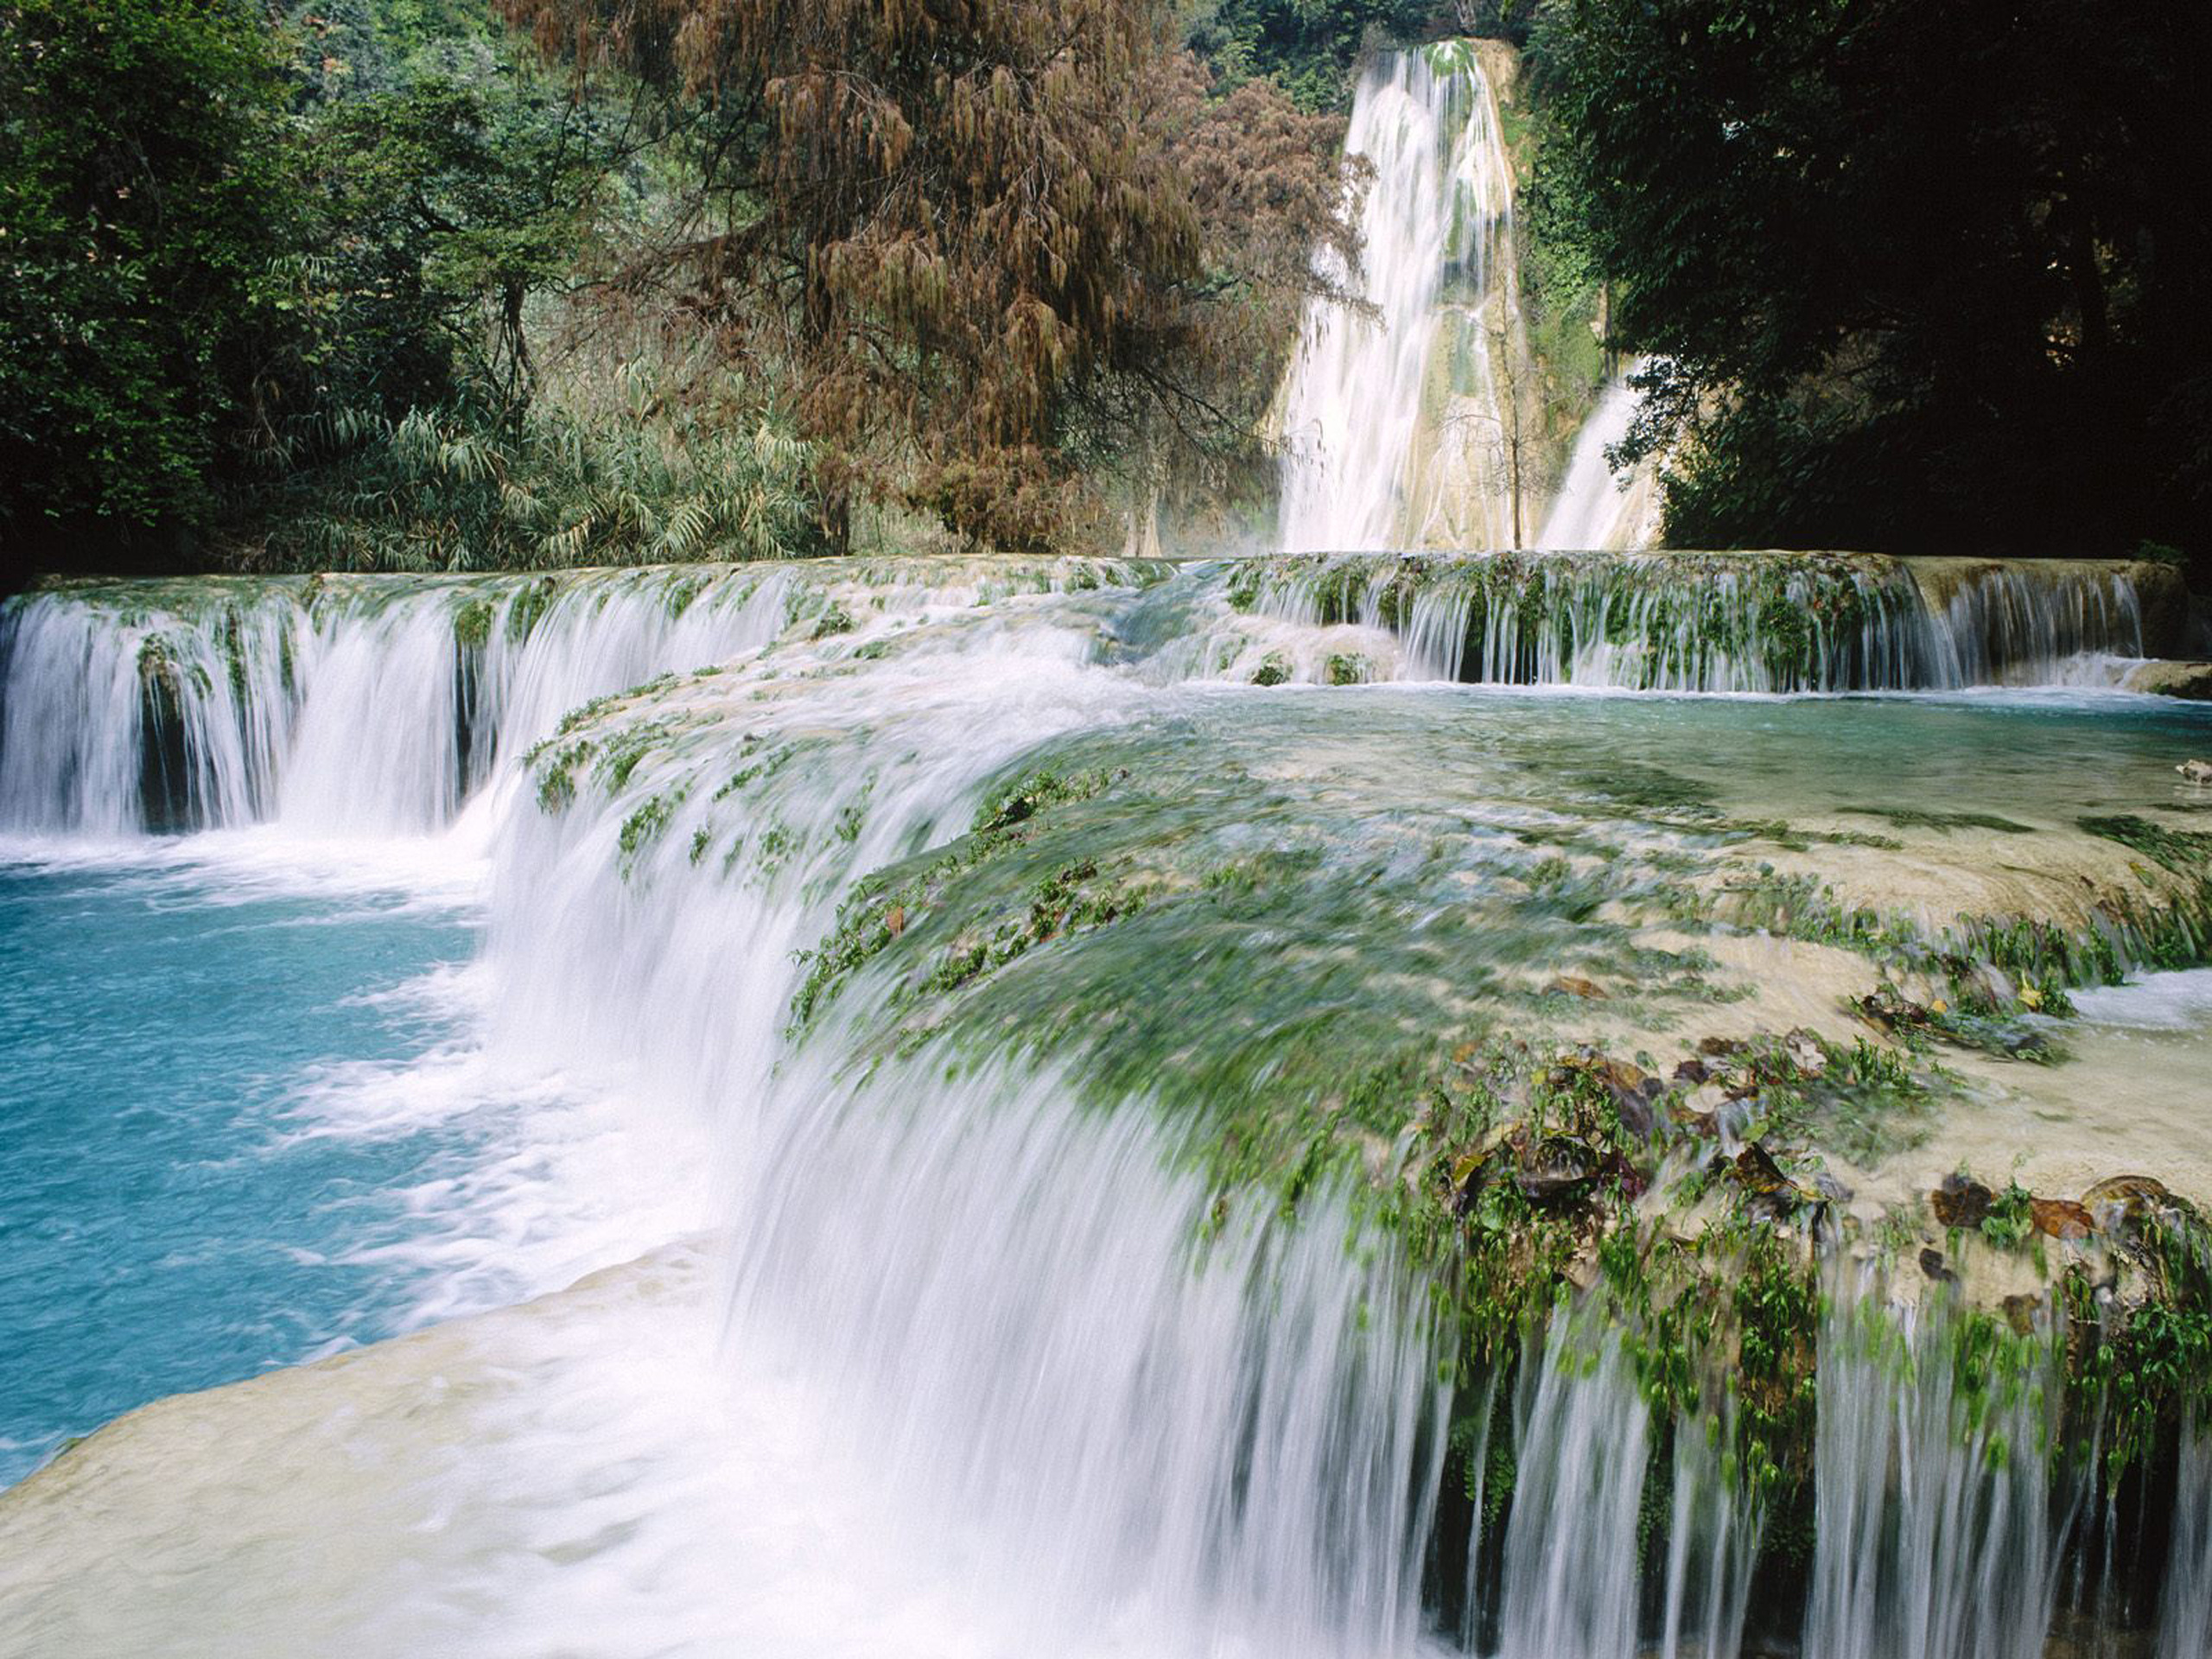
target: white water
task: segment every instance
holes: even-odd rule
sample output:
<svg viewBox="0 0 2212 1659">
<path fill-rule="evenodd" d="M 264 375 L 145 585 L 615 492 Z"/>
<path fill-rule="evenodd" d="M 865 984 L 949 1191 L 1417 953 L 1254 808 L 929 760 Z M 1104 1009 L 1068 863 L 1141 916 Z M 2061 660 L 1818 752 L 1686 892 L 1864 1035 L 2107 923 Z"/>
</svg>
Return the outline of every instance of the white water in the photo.
<svg viewBox="0 0 2212 1659">
<path fill-rule="evenodd" d="M 1728 693 L 1967 689 L 1984 685 L 2113 688 L 2150 645 L 2139 580 L 2164 580 L 2140 565 L 1901 559 L 1865 556 L 1560 553 L 1450 556 L 1414 554 L 1264 563 L 1255 574 L 1256 617 L 1291 626 L 1218 671 L 1249 678 L 1258 648 L 1276 647 L 1294 679 L 1325 680 L 1331 658 L 1357 652 L 1370 678 Z"/>
<path fill-rule="evenodd" d="M 523 640 L 489 645 L 472 761 L 461 745 L 450 595 L 417 586 L 390 603 L 292 620 L 290 692 L 269 663 L 248 662 L 247 682 L 282 707 L 284 740 L 256 774 L 242 746 L 207 761 L 210 816 L 271 802 L 269 831 L 308 850 L 332 830 L 411 836 L 459 817 L 454 841 L 491 848 L 485 1058 L 439 1056 L 441 1068 L 551 1075 L 632 1110 L 634 1130 L 666 1147 L 714 1147 L 731 1410 L 758 1431 L 861 1447 L 877 1519 L 839 1525 L 893 1610 L 833 1630 L 854 1610 L 818 1595 L 829 1563 L 798 1541 L 785 1571 L 737 1574 L 727 1603 L 688 1566 L 675 1605 L 658 1602 L 671 1534 L 765 1500 L 755 1450 L 709 1451 L 703 1493 L 697 1452 L 639 1440 L 662 1384 L 627 1366 L 569 1361 L 533 1410 L 560 1433 L 501 1418 L 512 1522 L 471 1489 L 458 1512 L 486 1533 L 423 1583 L 376 1581 L 378 1628 L 308 1643 L 310 1649 L 502 1651 L 498 1629 L 554 1633 L 500 1535 L 562 1492 L 627 1521 L 560 1548 L 578 1560 L 552 1592 L 603 1653 L 837 1647 L 951 1653 L 1407 1653 L 1420 1639 L 1419 1574 L 1443 1402 L 1390 1261 L 1346 1254 L 1346 1221 L 1321 1204 L 1297 1230 L 1240 1217 L 1195 1255 L 1208 1201 L 1140 1102 L 1108 1122 L 1084 1114 L 1053 1076 L 991 1071 L 951 1080 L 925 1065 L 855 1079 L 856 1014 L 795 1051 L 782 1034 L 803 946 L 825 931 L 844 884 L 864 869 L 959 831 L 989 774 L 1049 735 L 1114 717 L 1080 614 L 978 624 L 957 658 L 921 651 L 871 677 L 804 685 L 755 665 L 743 692 L 698 683 L 721 727 L 704 764 L 722 775 L 744 734 L 840 733 L 836 754 L 793 763 L 761 802 L 716 803 L 703 787 L 645 856 L 617 849 L 637 804 L 670 785 L 671 753 L 651 755 L 624 785 L 558 814 L 527 804 L 515 756 L 581 697 L 664 664 L 746 659 L 782 624 L 785 599 L 774 582 L 741 600 L 695 599 L 684 619 L 715 618 L 721 638 L 684 638 L 652 584 L 563 595 Z M 69 743 L 10 753 L 6 800 L 19 830 L 70 810 L 103 836 L 131 825 L 136 766 L 86 768 L 105 741 L 61 719 Z M 79 669 L 34 700 L 82 721 L 132 694 L 87 687 Z M 227 672 L 181 681 L 213 741 L 237 712 Z M 129 620 L 99 661 L 135 693 L 145 620 Z M 584 1219 L 593 1170 L 550 1167 L 531 1178 Z M 56 672 L 44 617 L 11 664 L 11 684 Z M 925 602 L 955 620 L 976 591 L 952 582 Z M 626 1306 L 606 1324 L 607 1343 L 633 1345 Z M 482 766 L 472 810 L 458 811 L 459 781 Z M 164 615 L 164 638 L 214 637 Z M 703 870 L 690 854 L 695 828 L 714 838 Z M 855 1477 L 824 1466 L 828 1494 Z M 764 1403 L 798 1389 L 804 1410 Z M 386 651 L 410 679 L 378 673 Z M 677 1193 L 701 1166 L 684 1154 Z"/>
<path fill-rule="evenodd" d="M 489 944 L 480 976 L 481 1053 L 436 1056 L 442 1081 L 353 1091 L 408 1111 L 523 1075 L 553 1076 L 590 1103 L 568 1147 L 470 1212 L 571 1270 L 636 1245 L 595 1185 L 661 1205 L 660 1229 L 713 1228 L 715 1357 L 690 1305 L 574 1300 L 492 1350 L 502 1393 L 488 1424 L 456 1357 L 395 1405 L 377 1479 L 426 1487 L 372 1510 L 317 1464 L 283 1477 L 319 1500 L 208 1521 L 207 1554 L 166 1537 L 160 1600 L 223 1619 L 232 1526 L 358 1529 L 351 1552 L 378 1561 L 358 1624 L 294 1641 L 282 1572 L 234 1592 L 273 1611 L 236 1645 L 186 1638 L 179 1651 L 1404 1655 L 1433 1644 L 1419 1600 L 1448 1401 L 1400 1268 L 1324 1196 L 1295 1227 L 1235 1211 L 1203 1245 L 1207 1197 L 1144 1099 L 1102 1114 L 1051 1067 L 950 1068 L 926 1046 L 904 1058 L 872 1047 L 888 1022 L 863 982 L 801 1043 L 784 1033 L 801 950 L 823 936 L 853 877 L 960 834 L 988 779 L 1052 736 L 1169 712 L 1173 697 L 1096 662 L 1101 613 L 1076 594 L 977 607 L 972 577 L 918 578 L 849 633 L 792 642 L 795 575 L 722 575 L 677 606 L 666 572 L 577 581 L 518 639 L 507 627 L 527 585 L 365 584 L 305 611 L 284 588 L 238 598 L 256 638 L 232 674 L 219 614 L 103 614 L 42 598 L 13 623 L 0 824 L 78 845 L 137 826 L 141 644 L 176 640 L 195 795 L 211 823 L 265 823 L 256 855 L 310 863 L 335 834 L 488 860 Z M 2044 1399 L 1962 1426 L 1932 1336 L 1907 1382 L 1836 1321 L 1823 1344 L 1820 1547 L 1808 1654 L 1834 1659 L 2025 1656 L 2048 1622 L 2059 1547 L 2034 1455 L 1992 1469 L 1990 1435 L 2031 1445 Z M 1520 1477 L 1503 1541 L 1502 1650 L 1512 1659 L 1634 1655 L 1640 1643 L 1638 1517 L 1654 1428 L 1617 1339 L 1592 1310 L 1530 1356 L 1516 1415 Z M 1732 1473 L 1726 1421 L 1675 1424 L 1674 1494 L 1661 1583 L 1663 1652 L 1737 1653 L 1762 1518 Z M 712 663 L 720 670 L 652 701 L 658 739 L 626 777 L 550 813 L 531 800 L 518 757 L 589 697 Z M 2177 1533 L 2168 1631 L 2199 1629 L 2212 1583 L 2199 1529 Z M 475 678 L 454 652 L 459 600 L 497 599 Z M 855 654 L 925 616 L 918 648 L 873 663 Z M 624 848 L 641 809 L 675 803 L 657 836 Z M 752 758 L 782 754 L 781 768 L 723 795 Z"/>
<path fill-rule="evenodd" d="M 1475 54 L 1465 45 L 1377 55 L 1357 86 L 1346 150 L 1374 165 L 1360 215 L 1363 312 L 1322 298 L 1309 302 L 1285 391 L 1281 543 L 1288 550 L 1358 550 L 1440 542 L 1468 548 L 1510 544 L 1513 512 L 1503 445 L 1518 432 L 1507 404 L 1510 365 L 1526 361 L 1513 296 L 1510 165 L 1503 151 L 1493 95 Z M 1351 273 L 1325 248 L 1316 264 L 1330 283 L 1344 285 Z M 1452 387 L 1442 402 L 1428 388 L 1439 374 Z"/>
<path fill-rule="evenodd" d="M 1602 550 L 1624 549 L 1637 544 L 1634 478 L 1618 478 L 1608 461 L 1606 450 L 1624 440 L 1636 413 L 1637 397 L 1624 374 L 1609 382 L 1577 435 L 1565 474 L 1533 546 L 1550 550 Z"/>
<path fill-rule="evenodd" d="M 2054 1520 L 2048 1454 L 2058 1432 L 2059 1385 L 2048 1362 L 2018 1379 L 2016 1389 L 1978 1412 L 1956 1384 L 1940 1304 L 1904 1313 L 1901 1340 L 1896 1321 L 1869 1318 L 1873 1305 L 1840 1283 L 1822 1330 L 1818 1442 L 1818 1535 L 1806 1634 L 1807 1652 L 1836 1659 L 1922 1653 L 1977 1659 L 2032 1659 L 2042 1651 L 2059 1589 L 2066 1518 Z"/>
</svg>

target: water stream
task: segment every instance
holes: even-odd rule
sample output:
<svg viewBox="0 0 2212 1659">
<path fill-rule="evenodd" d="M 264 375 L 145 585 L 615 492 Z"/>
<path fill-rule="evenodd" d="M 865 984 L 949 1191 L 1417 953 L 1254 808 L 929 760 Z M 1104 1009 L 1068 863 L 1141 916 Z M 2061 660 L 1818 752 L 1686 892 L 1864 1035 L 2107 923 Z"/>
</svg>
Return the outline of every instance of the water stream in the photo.
<svg viewBox="0 0 2212 1659">
<path fill-rule="evenodd" d="M 1361 203 L 1361 269 L 1349 273 L 1332 251 L 1321 253 L 1322 275 L 1358 296 L 1360 308 L 1320 297 L 1309 303 L 1284 394 L 1281 545 L 1294 551 L 1367 550 L 1433 544 L 1479 548 L 1516 545 L 1512 445 L 1521 435 L 1527 372 L 1511 249 L 1512 177 L 1492 91 L 1473 48 L 1462 41 L 1419 51 L 1378 54 L 1361 73 L 1345 148 L 1372 166 Z"/>
<path fill-rule="evenodd" d="M 1314 659 L 1362 627 L 1415 679 L 1444 624 L 1238 610 L 1234 569 L 978 559 L 470 579 L 107 584 L 33 595 L 0 620 L 0 803 L 9 949 L 21 961 L 74 960 L 68 1045 L 21 1000 L 4 1038 L 33 1093 L 8 1121 L 25 1162 L 58 1173 L 0 1201 L 35 1250 L 0 1314 L 37 1345 L 9 1351 L 10 1474 L 130 1405 L 336 1352 L 341 1361 L 156 1406 L 24 1484 L 0 1512 L 0 1652 L 1194 1654 L 1743 1652 L 1766 1516 L 1735 1465 L 1726 1412 L 1655 1422 L 1594 1305 L 1531 1351 L 1493 1431 L 1521 1471 L 1498 1525 L 1440 1561 L 1454 1421 L 1415 1276 L 1334 1187 L 1284 1215 L 1221 1199 L 1204 1160 L 1249 1101 L 1296 1122 L 1312 1085 L 1379 1031 L 1532 1017 L 1517 976 L 1568 954 L 1592 976 L 1648 975 L 1646 1019 L 1711 1018 L 1713 969 L 1529 895 L 1544 835 L 1597 861 L 1612 907 L 1652 903 L 1752 813 L 1831 822 L 1935 798 L 2059 834 L 2081 811 L 2171 795 L 2171 753 L 2207 735 L 2193 710 L 2052 689 L 1940 702 L 1564 697 L 1451 687 L 1253 688 L 1240 650 Z M 1985 1440 L 2032 1440 L 2040 1395 L 1962 1435 L 1933 1346 L 1903 1387 L 1848 1321 L 1879 1288 L 1843 1294 L 1821 1353 L 1821 1525 L 1802 1605 L 1808 1654 L 2031 1654 L 2058 1616 L 2075 1520 L 2034 1458 L 1997 1467 Z M 1001 787 L 1038 769 L 1118 782 L 1049 874 L 1138 859 L 1167 881 L 1128 924 L 1037 949 L 943 1005 L 868 962 L 794 1018 L 817 950 L 850 907 L 893 906 L 863 876 L 938 869 Z M 2128 643 L 2067 619 L 2077 588 L 2011 573 L 1914 613 L 1954 628 L 1944 685 Z M 2162 1611 L 2110 1616 L 2184 1654 L 2212 1593 L 2200 1516 L 2177 1518 Z M 1034 870 L 941 874 L 964 902 L 1028 906 Z M 2154 989 L 2182 1067 L 2212 1052 L 2202 1006 Z M 237 1006 L 202 1020 L 132 994 L 141 977 L 196 1007 L 226 987 Z M 951 957 L 957 924 L 918 907 L 898 925 Z M 1669 1471 L 1659 1533 L 1648 1531 L 1653 1447 Z"/>
</svg>

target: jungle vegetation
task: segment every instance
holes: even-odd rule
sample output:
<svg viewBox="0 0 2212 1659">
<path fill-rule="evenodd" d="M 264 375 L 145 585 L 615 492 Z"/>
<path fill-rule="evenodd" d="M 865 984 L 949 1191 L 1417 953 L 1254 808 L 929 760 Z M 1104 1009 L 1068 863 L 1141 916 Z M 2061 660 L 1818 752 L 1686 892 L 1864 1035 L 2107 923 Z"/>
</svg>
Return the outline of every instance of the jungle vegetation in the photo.
<svg viewBox="0 0 2212 1659">
<path fill-rule="evenodd" d="M 1613 346 L 1645 359 L 1643 414 L 1626 450 L 1671 456 L 1665 521 L 1672 544 L 2115 554 L 2151 543 L 2212 551 L 2212 232 L 2188 181 L 2212 175 L 2212 128 L 2195 108 L 2191 76 L 2212 48 L 2212 11 L 2154 0 L 1549 0 L 1535 19 L 1529 59 L 1548 124 L 1534 212 L 1609 290 Z"/>
<path fill-rule="evenodd" d="M 1115 541 L 1132 505 L 1266 502 L 1273 473 L 1263 428 L 1322 241 L 1354 251 L 1338 152 L 1353 65 L 1371 43 L 1474 30 L 1522 43 L 1529 69 L 1510 117 L 1523 167 L 1522 296 L 1539 350 L 1588 382 L 1607 360 L 1640 359 L 1645 404 L 1620 459 L 1659 458 L 1672 543 L 2104 553 L 2212 550 L 2212 233 L 2184 181 L 2212 175 L 2212 127 L 2194 118 L 2185 77 L 2212 45 L 2212 12 L 2149 0 L 1928 5 L 1900 0 L 0 0 L 0 543 L 19 566 L 447 569 L 972 544 L 1038 550 Z"/>
</svg>

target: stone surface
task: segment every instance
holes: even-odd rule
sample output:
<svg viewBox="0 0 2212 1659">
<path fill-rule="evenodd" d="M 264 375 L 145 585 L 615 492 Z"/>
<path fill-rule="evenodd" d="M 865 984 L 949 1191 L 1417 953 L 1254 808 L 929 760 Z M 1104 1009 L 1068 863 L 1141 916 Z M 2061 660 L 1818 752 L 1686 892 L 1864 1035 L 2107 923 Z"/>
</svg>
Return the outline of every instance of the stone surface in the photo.
<svg viewBox="0 0 2212 1659">
<path fill-rule="evenodd" d="M 2212 662 L 2156 658 L 2131 668 L 2122 682 L 2125 690 L 2195 701 L 2212 701 Z"/>
</svg>

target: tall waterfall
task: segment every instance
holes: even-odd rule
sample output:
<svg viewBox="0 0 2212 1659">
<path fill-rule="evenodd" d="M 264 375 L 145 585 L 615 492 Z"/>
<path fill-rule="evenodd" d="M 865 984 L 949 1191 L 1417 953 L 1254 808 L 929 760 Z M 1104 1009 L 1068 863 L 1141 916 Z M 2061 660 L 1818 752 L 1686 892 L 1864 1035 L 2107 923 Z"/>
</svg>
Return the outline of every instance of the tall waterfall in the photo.
<svg viewBox="0 0 2212 1659">
<path fill-rule="evenodd" d="M 1290 550 L 1358 550 L 1428 544 L 1483 548 L 1513 544 L 1514 445 L 1522 438 L 1516 391 L 1525 369 L 1511 248 L 1512 178 L 1492 91 L 1472 45 L 1464 42 L 1376 56 L 1359 78 L 1346 149 L 1372 164 L 1360 216 L 1363 311 L 1319 298 L 1309 302 L 1284 397 L 1281 543 Z M 1332 251 L 1319 255 L 1320 274 L 1339 284 L 1351 276 Z"/>
</svg>

